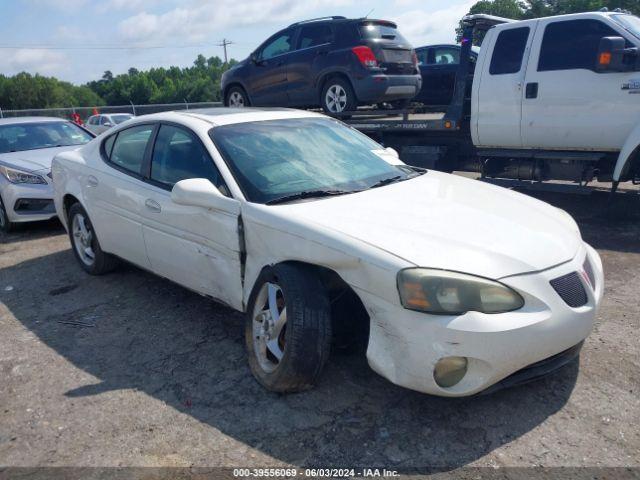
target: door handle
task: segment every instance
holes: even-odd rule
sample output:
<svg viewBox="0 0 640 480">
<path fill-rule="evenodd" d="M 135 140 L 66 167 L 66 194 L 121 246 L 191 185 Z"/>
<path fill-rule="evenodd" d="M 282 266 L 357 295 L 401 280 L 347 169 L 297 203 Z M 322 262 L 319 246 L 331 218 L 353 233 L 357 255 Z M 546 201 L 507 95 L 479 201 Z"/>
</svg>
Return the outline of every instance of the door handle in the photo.
<svg viewBox="0 0 640 480">
<path fill-rule="evenodd" d="M 539 85 L 536 81 L 532 83 L 527 83 L 526 87 L 526 91 L 525 95 L 527 99 L 533 99 L 538 98 Z"/>
<path fill-rule="evenodd" d="M 145 207 L 146 205 L 147 209 L 154 213 L 160 213 L 161 211 L 161 205 L 156 201 L 151 199 L 147 199 L 145 202 Z"/>
<path fill-rule="evenodd" d="M 91 175 L 90 174 L 87 178 L 87 185 L 90 187 L 94 187 L 98 186 L 99 182 L 97 178 L 95 176 Z"/>
</svg>

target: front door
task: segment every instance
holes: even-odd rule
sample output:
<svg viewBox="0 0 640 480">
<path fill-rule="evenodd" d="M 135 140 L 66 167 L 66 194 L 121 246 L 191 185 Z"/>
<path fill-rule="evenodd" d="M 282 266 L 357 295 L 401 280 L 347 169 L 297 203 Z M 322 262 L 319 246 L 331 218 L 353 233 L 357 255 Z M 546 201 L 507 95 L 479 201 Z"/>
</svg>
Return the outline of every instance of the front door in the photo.
<svg viewBox="0 0 640 480">
<path fill-rule="evenodd" d="M 522 146 L 520 127 L 522 112 L 523 86 L 527 60 L 527 48 L 531 43 L 536 25 L 535 20 L 523 26 L 521 22 L 501 30 L 484 41 L 482 48 L 491 53 L 491 58 L 485 58 L 481 78 L 476 74 L 478 93 L 476 97 L 478 146 L 488 147 L 494 146 L 518 148 Z"/>
<path fill-rule="evenodd" d="M 249 82 L 250 100 L 254 106 L 286 106 L 287 94 L 287 65 L 289 54 L 293 49 L 294 29 L 289 29 L 277 34 L 266 42 L 256 54 L 255 59 L 250 68 Z"/>
<path fill-rule="evenodd" d="M 421 50 L 418 54 L 419 62 L 419 67 L 423 81 L 421 91 L 416 99 L 428 105 L 448 105 L 452 99 L 456 74 L 458 70 L 460 61 L 460 47 L 447 45 L 443 46 L 436 46 Z"/>
<path fill-rule="evenodd" d="M 178 181 L 189 178 L 207 178 L 223 192 L 227 192 L 224 182 L 202 142 L 194 133 L 185 127 L 171 124 L 162 124 L 158 133 L 148 172 L 149 179 L 144 192 L 143 228 L 148 257 L 154 272 L 202 294 L 211 296 L 237 309 L 242 309 L 242 294 L 240 252 L 238 228 L 238 215 L 230 208 L 228 212 L 175 204 L 171 199 L 171 189 Z M 230 207 L 238 206 L 233 204 L 236 200 L 229 198 Z"/>
<path fill-rule="evenodd" d="M 595 69 L 600 41 L 603 37 L 628 36 L 623 29 L 618 30 L 596 18 L 575 20 L 541 19 L 538 27 L 526 76 L 526 93 L 523 105 L 523 117 L 522 132 L 524 146 L 534 148 L 554 148 L 572 150 L 619 150 L 635 125 L 640 121 L 640 95 L 631 95 L 625 87 L 635 75 L 629 72 L 608 72 L 598 73 Z"/>
</svg>

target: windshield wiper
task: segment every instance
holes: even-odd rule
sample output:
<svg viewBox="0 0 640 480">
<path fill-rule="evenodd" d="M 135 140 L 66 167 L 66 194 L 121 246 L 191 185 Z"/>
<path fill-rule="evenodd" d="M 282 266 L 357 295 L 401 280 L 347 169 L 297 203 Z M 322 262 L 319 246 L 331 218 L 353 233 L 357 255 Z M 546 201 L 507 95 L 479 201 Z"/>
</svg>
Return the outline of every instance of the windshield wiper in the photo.
<svg viewBox="0 0 640 480">
<path fill-rule="evenodd" d="M 368 187 L 369 189 L 381 187 L 386 185 L 400 181 L 403 177 L 399 175 L 400 176 L 396 176 L 384 179 L 381 180 Z"/>
<path fill-rule="evenodd" d="M 288 195 L 281 197 L 265 202 L 266 205 L 271 205 L 283 203 L 296 200 L 312 198 L 318 198 L 322 197 L 342 195 L 352 193 L 356 193 L 352 191 L 336 190 L 312 190 L 310 191 L 304 191 Z"/>
</svg>

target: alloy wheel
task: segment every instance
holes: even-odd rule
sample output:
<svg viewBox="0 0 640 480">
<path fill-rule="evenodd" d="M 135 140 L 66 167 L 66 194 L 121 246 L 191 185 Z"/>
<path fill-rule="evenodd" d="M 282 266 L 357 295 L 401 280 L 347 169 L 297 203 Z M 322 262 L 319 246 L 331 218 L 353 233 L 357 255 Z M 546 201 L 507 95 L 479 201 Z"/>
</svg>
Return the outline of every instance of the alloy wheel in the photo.
<svg viewBox="0 0 640 480">
<path fill-rule="evenodd" d="M 256 299 L 254 311 L 252 317 L 254 350 L 260 367 L 267 373 L 273 372 L 278 366 L 284 355 L 285 345 L 285 337 L 287 318 L 285 299 L 282 290 L 277 284 L 267 282 L 262 287 Z"/>
<path fill-rule="evenodd" d="M 347 94 L 345 90 L 342 86 L 338 84 L 334 84 L 328 88 L 325 97 L 325 103 L 329 111 L 333 113 L 339 113 L 344 111 L 347 104 Z"/>
<path fill-rule="evenodd" d="M 229 107 L 230 107 L 238 108 L 245 107 L 245 101 L 244 97 L 240 92 L 236 91 L 233 91 L 229 96 Z"/>
<path fill-rule="evenodd" d="M 93 247 L 93 231 L 90 223 L 84 215 L 80 214 L 76 214 L 73 218 L 72 223 L 73 240 L 74 246 L 79 257 L 84 264 L 91 267 L 95 261 L 95 253 Z"/>
</svg>

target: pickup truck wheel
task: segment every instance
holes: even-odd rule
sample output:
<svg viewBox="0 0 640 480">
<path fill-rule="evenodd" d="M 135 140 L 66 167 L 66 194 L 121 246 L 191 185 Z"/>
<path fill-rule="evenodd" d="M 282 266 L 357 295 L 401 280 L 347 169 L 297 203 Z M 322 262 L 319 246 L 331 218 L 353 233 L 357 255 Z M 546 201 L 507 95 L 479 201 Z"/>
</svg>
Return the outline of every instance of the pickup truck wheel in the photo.
<svg viewBox="0 0 640 480">
<path fill-rule="evenodd" d="M 79 203 L 74 203 L 69 210 L 68 229 L 73 253 L 83 269 L 88 273 L 94 275 L 99 275 L 107 273 L 113 270 L 118 265 L 118 259 L 112 255 L 103 252 L 90 220 L 85 210 Z"/>
<path fill-rule="evenodd" d="M 9 220 L 7 212 L 6 212 L 4 204 L 0 197 L 0 231 L 7 233 L 11 232 L 14 228 L 15 224 Z"/>
<path fill-rule="evenodd" d="M 235 86 L 230 88 L 225 97 L 224 103 L 226 107 L 240 108 L 244 107 L 249 106 L 249 102 L 248 97 L 244 89 L 238 86 Z"/>
<path fill-rule="evenodd" d="M 338 77 L 334 77 L 327 80 L 324 85 L 321 94 L 321 104 L 323 109 L 326 113 L 333 114 L 356 110 L 357 106 L 357 100 L 354 92 L 349 82 L 342 78 Z"/>
<path fill-rule="evenodd" d="M 329 355 L 331 342 L 331 313 L 328 295 L 322 283 L 312 270 L 302 267 L 287 265 L 279 265 L 264 271 L 258 280 L 250 298 L 245 325 L 245 337 L 251 371 L 260 384 L 269 390 L 275 392 L 294 392 L 309 389 L 315 384 Z"/>
</svg>

